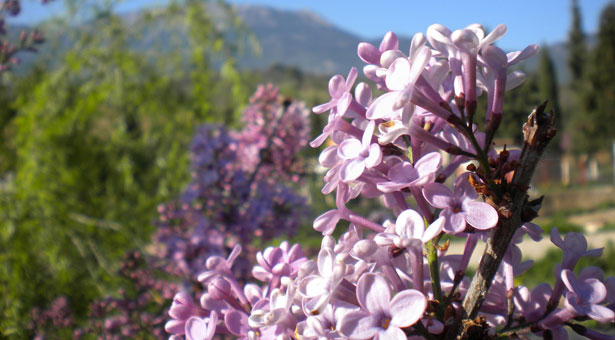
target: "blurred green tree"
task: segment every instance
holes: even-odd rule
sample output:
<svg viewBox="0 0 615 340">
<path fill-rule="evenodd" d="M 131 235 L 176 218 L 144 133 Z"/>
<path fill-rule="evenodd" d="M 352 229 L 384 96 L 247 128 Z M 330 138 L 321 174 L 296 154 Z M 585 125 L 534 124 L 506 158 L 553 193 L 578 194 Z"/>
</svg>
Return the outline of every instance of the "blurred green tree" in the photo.
<svg viewBox="0 0 615 340">
<path fill-rule="evenodd" d="M 572 75 L 572 79 L 571 83 L 574 89 L 582 81 L 584 68 L 587 59 L 586 56 L 587 53 L 585 40 L 585 36 L 583 32 L 580 12 L 577 0 L 572 0 L 572 25 L 568 39 L 568 48 L 570 52 L 568 62 Z"/>
<path fill-rule="evenodd" d="M 58 30 L 60 39 L 74 42 L 54 70 L 39 69 L 19 83 L 4 83 L 18 99 L 2 96 L 2 144 L 11 148 L 0 156 L 8 163 L 2 167 L 0 222 L 0 337 L 27 338 L 28 314 L 33 306 L 44 306 L 59 295 L 66 295 L 75 314 L 86 318 L 89 302 L 101 295 L 113 291 L 116 278 L 112 275 L 123 253 L 146 244 L 156 215 L 156 205 L 176 195 L 188 178 L 188 147 L 194 128 L 205 120 L 234 124 L 239 103 L 245 102 L 245 88 L 232 58 L 243 38 L 242 28 L 231 10 L 224 4 L 190 0 L 172 2 L 167 8 L 153 10 L 131 22 L 114 14 L 114 1 L 96 2 L 76 0 L 66 2 L 70 16 Z M 162 39 L 147 46 L 135 46 L 135 42 L 160 24 L 187 32 L 179 42 Z M 176 43 L 188 44 L 190 55 L 182 55 L 172 46 Z M 86 12 L 86 20 L 76 18 Z M 235 32 L 230 37 L 222 32 Z"/>
<path fill-rule="evenodd" d="M 558 80 L 553 61 L 550 55 L 549 49 L 546 45 L 541 48 L 539 64 L 536 76 L 540 100 L 549 100 L 548 108 L 553 110 L 556 114 L 556 127 L 560 134 L 557 135 L 555 140 L 550 145 L 550 150 L 555 151 L 559 151 L 560 147 L 559 136 L 565 125 L 566 120 L 559 104 L 558 85 Z"/>
<path fill-rule="evenodd" d="M 608 150 L 615 136 L 615 89 L 615 4 L 610 3 L 601 11 L 600 23 L 596 46 L 591 53 L 586 73 L 586 82 L 580 97 L 585 111 L 575 117 L 575 150 L 581 152 L 593 153 L 603 150 Z"/>
</svg>

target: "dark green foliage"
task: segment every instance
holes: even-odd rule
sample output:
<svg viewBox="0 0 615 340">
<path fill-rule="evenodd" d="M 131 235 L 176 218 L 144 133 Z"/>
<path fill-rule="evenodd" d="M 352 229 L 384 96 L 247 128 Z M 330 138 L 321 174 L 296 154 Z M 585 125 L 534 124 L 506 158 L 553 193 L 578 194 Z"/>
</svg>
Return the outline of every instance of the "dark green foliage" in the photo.
<svg viewBox="0 0 615 340">
<path fill-rule="evenodd" d="M 569 35 L 568 47 L 570 51 L 568 63 L 572 74 L 572 84 L 573 88 L 576 88 L 576 84 L 582 80 L 585 62 L 586 62 L 586 54 L 585 37 L 582 28 L 581 17 L 577 0 L 572 0 L 572 26 Z"/>
<path fill-rule="evenodd" d="M 587 80 L 581 96 L 584 112 L 576 116 L 575 131 L 575 144 L 577 150 L 592 153 L 601 150 L 609 150 L 611 143 L 615 138 L 615 91 L 615 5 L 611 3 L 605 7 L 601 14 L 597 45 L 592 52 L 587 71 Z"/>
<path fill-rule="evenodd" d="M 205 121 L 217 121 L 233 124 L 238 103 L 244 101 L 245 88 L 229 57 L 219 73 L 210 67 L 213 58 L 222 54 L 230 56 L 233 51 L 214 27 L 204 2 L 188 1 L 151 15 L 163 15 L 168 22 L 184 26 L 189 33 L 192 54 L 187 68 L 185 59 L 171 52 L 156 51 L 157 59 L 149 58 L 147 52 L 132 49 L 129 41 L 139 29 L 117 19 L 107 7 L 81 31 L 65 30 L 77 35 L 76 44 L 62 57 L 60 65 L 54 70 L 37 69 L 23 79 L 4 79 L 0 112 L 1 159 L 0 218 L 0 337 L 27 338 L 28 313 L 35 306 L 45 307 L 57 296 L 66 295 L 74 315 L 86 319 L 89 303 L 95 298 L 113 291 L 118 279 L 114 275 L 121 256 L 128 250 L 148 243 L 158 204 L 175 197 L 188 179 L 188 147 L 195 127 Z"/>
<path fill-rule="evenodd" d="M 558 85 L 558 80 L 554 65 L 547 47 L 543 46 L 540 53 L 540 58 L 538 71 L 536 75 L 539 95 L 541 101 L 548 100 L 549 102 L 547 108 L 554 111 L 556 115 L 556 127 L 559 132 L 563 131 L 566 119 L 563 115 L 559 104 Z M 550 143 L 550 150 L 559 150 L 559 139 L 561 133 Z"/>
</svg>

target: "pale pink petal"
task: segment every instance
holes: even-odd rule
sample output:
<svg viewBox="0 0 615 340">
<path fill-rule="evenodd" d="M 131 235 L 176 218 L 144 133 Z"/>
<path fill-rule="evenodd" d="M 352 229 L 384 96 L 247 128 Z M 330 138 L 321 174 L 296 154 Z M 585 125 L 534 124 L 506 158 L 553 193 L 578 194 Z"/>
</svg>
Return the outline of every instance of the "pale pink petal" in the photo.
<svg viewBox="0 0 615 340">
<path fill-rule="evenodd" d="M 362 175 L 365 169 L 365 163 L 363 160 L 355 159 L 354 160 L 346 161 L 342 167 L 340 173 L 340 178 L 345 182 L 350 182 L 355 180 Z"/>
<path fill-rule="evenodd" d="M 427 65 L 427 64 L 431 58 L 431 50 L 428 46 L 424 46 L 419 49 L 416 56 L 412 61 L 412 66 L 409 76 L 408 83 L 414 84 L 421 74 Z"/>
<path fill-rule="evenodd" d="M 503 24 L 499 24 L 495 29 L 488 34 L 485 38 L 481 40 L 479 47 L 479 49 L 491 44 L 496 41 L 502 36 L 505 34 L 507 27 Z"/>
<path fill-rule="evenodd" d="M 379 63 L 381 53 L 378 48 L 370 44 L 365 42 L 361 42 L 358 46 L 358 55 L 360 59 L 369 64 L 373 64 L 378 65 Z"/>
<path fill-rule="evenodd" d="M 391 301 L 389 311 L 390 315 L 392 315 L 391 324 L 400 327 L 407 327 L 413 325 L 422 317 L 427 306 L 427 299 L 422 293 L 416 290 L 410 289 L 398 293 Z"/>
<path fill-rule="evenodd" d="M 407 162 L 401 162 L 396 164 L 390 168 L 387 175 L 392 181 L 402 183 L 407 183 L 417 178 L 418 177 L 418 173 L 411 163 Z"/>
<path fill-rule="evenodd" d="M 607 294 L 606 288 L 604 284 L 595 278 L 587 279 L 583 282 L 582 288 L 583 292 L 581 296 L 586 302 L 593 304 L 597 304 L 602 302 L 606 298 Z"/>
<path fill-rule="evenodd" d="M 354 159 L 358 157 L 362 150 L 361 142 L 355 138 L 350 138 L 345 140 L 339 145 L 338 150 L 338 155 L 340 158 L 345 160 Z"/>
<path fill-rule="evenodd" d="M 426 200 L 434 207 L 442 209 L 450 207 L 453 207 L 455 202 L 452 193 L 450 189 L 444 185 L 439 183 L 432 183 L 424 187 L 423 194 Z"/>
<path fill-rule="evenodd" d="M 187 321 L 185 326 L 186 338 L 188 340 L 203 340 L 207 339 L 206 335 L 208 330 L 207 324 L 201 319 L 197 317 L 192 317 Z"/>
<path fill-rule="evenodd" d="M 365 128 L 362 138 L 361 144 L 362 146 L 362 150 L 364 150 L 368 149 L 371 144 L 371 142 L 375 127 L 375 121 L 371 120 L 367 125 Z"/>
<path fill-rule="evenodd" d="M 331 277 L 333 273 L 333 269 L 335 261 L 335 255 L 329 249 L 323 248 L 318 253 L 317 263 L 320 274 L 324 277 Z"/>
<path fill-rule="evenodd" d="M 386 329 L 380 329 L 376 337 L 374 337 L 374 340 L 406 340 L 407 338 L 404 332 L 398 327 L 391 325 Z"/>
<path fill-rule="evenodd" d="M 369 146 L 369 154 L 367 158 L 365 160 L 365 166 L 368 168 L 372 168 L 377 166 L 381 163 L 382 159 L 382 152 L 379 145 L 377 144 L 373 144 Z"/>
<path fill-rule="evenodd" d="M 303 292 L 306 297 L 317 297 L 329 293 L 328 290 L 329 286 L 327 281 L 321 277 L 317 276 L 310 276 L 302 280 L 302 284 L 304 285 L 304 290 Z"/>
<path fill-rule="evenodd" d="M 347 92 L 345 92 L 338 101 L 337 104 L 337 111 L 339 115 L 342 115 L 346 113 L 351 103 L 352 99 L 353 99 L 351 94 Z"/>
<path fill-rule="evenodd" d="M 506 91 L 509 91 L 519 86 L 525 81 L 526 77 L 525 73 L 521 71 L 517 70 L 515 70 L 507 75 L 507 77 L 505 87 Z"/>
<path fill-rule="evenodd" d="M 375 317 L 362 311 L 351 311 L 343 316 L 338 323 L 337 328 L 342 335 L 350 339 L 371 339 L 379 330 L 379 320 Z"/>
<path fill-rule="evenodd" d="M 346 91 L 350 91 L 352 87 L 352 86 L 356 80 L 358 75 L 358 72 L 356 68 L 354 67 L 353 66 L 350 70 L 346 79 L 345 85 L 345 89 Z"/>
<path fill-rule="evenodd" d="M 465 220 L 471 225 L 475 228 L 480 230 L 484 230 L 492 228 L 497 224 L 498 220 L 498 214 L 496 210 L 490 205 L 486 203 L 482 202 L 469 202 L 464 204 L 465 216 Z"/>
<path fill-rule="evenodd" d="M 412 238 L 417 239 L 421 239 L 423 235 L 425 228 L 424 221 L 421 215 L 413 210 L 409 209 L 404 211 L 397 217 L 395 229 L 397 234 L 407 239 Z"/>
<path fill-rule="evenodd" d="M 382 52 L 389 50 L 394 50 L 398 49 L 398 39 L 396 35 L 392 31 L 388 31 L 385 35 L 378 49 Z"/>
<path fill-rule="evenodd" d="M 533 56 L 538 52 L 539 48 L 536 44 L 532 44 L 528 46 L 525 49 L 520 52 L 512 52 L 507 55 L 507 58 L 509 66 L 515 65 L 516 64 Z"/>
<path fill-rule="evenodd" d="M 314 113 L 318 114 L 323 113 L 329 110 L 337 105 L 337 101 L 333 100 L 332 100 L 328 102 L 314 107 L 312 110 Z"/>
<path fill-rule="evenodd" d="M 395 91 L 400 91 L 404 89 L 409 82 L 411 66 L 409 60 L 406 58 L 397 58 L 390 66 L 387 73 L 386 78 L 386 84 L 389 89 Z"/>
<path fill-rule="evenodd" d="M 382 183 L 377 183 L 377 189 L 385 193 L 389 193 L 400 190 L 401 189 L 408 186 L 408 184 L 406 183 L 392 182 L 380 182 Z"/>
<path fill-rule="evenodd" d="M 415 34 L 414 34 L 413 38 L 412 38 L 408 56 L 411 60 L 415 58 L 419 51 L 421 47 L 425 46 L 426 44 L 426 39 L 424 34 L 420 32 Z"/>
<path fill-rule="evenodd" d="M 420 177 L 428 175 L 428 174 L 436 172 L 440 168 L 442 161 L 442 156 L 437 152 L 431 152 L 421 157 L 416 163 L 416 169 Z"/>
<path fill-rule="evenodd" d="M 385 312 L 388 309 L 391 298 L 391 289 L 385 279 L 376 274 L 367 273 L 362 275 L 357 284 L 356 293 L 358 301 L 362 308 L 372 314 L 377 314 Z"/>
<path fill-rule="evenodd" d="M 363 105 L 364 106 L 368 106 L 372 96 L 372 93 L 370 88 L 366 83 L 360 82 L 355 89 L 355 98 L 359 104 Z"/>
<path fill-rule="evenodd" d="M 319 156 L 319 164 L 323 166 L 328 168 L 332 167 L 338 163 L 339 162 L 339 158 L 337 152 L 338 145 L 333 145 L 335 146 L 330 146 L 324 149 Z"/>
<path fill-rule="evenodd" d="M 330 235 L 336 227 L 337 223 L 340 219 L 341 215 L 337 209 L 328 211 L 316 218 L 313 224 L 314 229 L 320 232 L 324 235 Z"/>
<path fill-rule="evenodd" d="M 247 314 L 240 312 L 236 310 L 233 310 L 225 314 L 224 318 L 224 322 L 226 327 L 233 335 L 241 337 L 246 335 L 249 331 L 248 318 Z"/>
<path fill-rule="evenodd" d="M 444 217 L 440 217 L 430 225 L 427 229 L 423 235 L 422 240 L 423 244 L 431 240 L 437 236 L 443 230 L 445 222 L 445 218 Z"/>
<path fill-rule="evenodd" d="M 336 99 L 340 98 L 345 91 L 345 82 L 344 78 L 340 75 L 335 75 L 330 79 L 329 84 L 329 92 L 332 98 Z"/>
<path fill-rule="evenodd" d="M 611 323 L 615 321 L 615 315 L 614 311 L 606 307 L 600 305 L 592 304 L 587 312 L 587 316 L 599 322 L 604 323 Z"/>
<path fill-rule="evenodd" d="M 446 219 L 445 229 L 447 225 L 454 234 L 459 233 L 464 231 L 466 226 L 465 215 L 463 212 L 457 213 L 453 213 L 447 209 L 442 212 Z"/>
<path fill-rule="evenodd" d="M 165 328 L 164 326 L 166 332 L 171 334 L 182 335 L 185 333 L 185 325 L 186 321 L 184 320 L 170 320 L 165 324 Z"/>
<path fill-rule="evenodd" d="M 394 115 L 396 111 L 393 108 L 398 95 L 396 92 L 390 92 L 386 93 L 375 99 L 369 107 L 366 113 L 366 117 L 369 119 L 391 119 Z"/>
</svg>

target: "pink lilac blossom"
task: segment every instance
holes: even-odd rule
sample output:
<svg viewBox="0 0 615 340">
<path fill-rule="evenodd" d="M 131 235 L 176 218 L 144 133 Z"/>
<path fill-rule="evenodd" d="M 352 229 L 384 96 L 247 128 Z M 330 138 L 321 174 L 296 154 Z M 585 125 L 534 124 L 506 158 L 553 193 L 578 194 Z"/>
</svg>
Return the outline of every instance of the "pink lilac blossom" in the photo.
<svg viewBox="0 0 615 340">
<path fill-rule="evenodd" d="M 388 32 L 379 48 L 363 42 L 358 47 L 359 58 L 368 64 L 363 69 L 365 76 L 383 93 L 373 97 L 368 84 L 361 83 L 352 91 L 357 71 L 352 67 L 347 78 L 336 74 L 329 83 L 330 101 L 313 109 L 318 114 L 329 111 L 328 123 L 311 146 L 319 146 L 329 138 L 330 142 L 319 158 L 320 165 L 328 170 L 324 177 L 323 194 L 335 193 L 335 208 L 320 215 L 312 224 L 324 237 L 316 260 L 307 260 L 301 252 L 286 256 L 295 248 L 286 243 L 259 253 L 253 275 L 259 284 L 251 283 L 240 289 L 244 277 L 236 277 L 232 261 L 218 260 L 224 266 L 211 266 L 200 276 L 203 287 L 199 312 L 220 314 L 216 332 L 221 335 L 230 333 L 242 339 L 454 339 L 465 334 L 465 338 L 496 339 L 511 337 L 525 338 L 530 333 L 548 339 L 566 337 L 566 328 L 591 338 L 602 338 L 602 334 L 576 323 L 588 317 L 602 323 L 613 323 L 614 279 L 606 279 L 599 268 L 586 269 L 577 278 L 573 271 L 580 257 L 600 255 L 600 250 L 587 250 L 587 243 L 583 235 L 569 234 L 562 240 L 557 231 L 552 232 L 552 241 L 564 251 L 562 263 L 554 270 L 558 279 L 554 287 L 544 283 L 533 290 L 517 284 L 516 279 L 533 264 L 523 260 L 518 244 L 526 233 L 534 240 L 539 240 L 543 229 L 531 223 L 532 212 L 525 212 L 510 243 L 503 249 L 502 260 L 475 318 L 463 320 L 464 299 L 472 290 L 467 269 L 472 252 L 511 219 L 510 197 L 498 193 L 507 191 L 521 158 L 519 151 L 496 151 L 492 142 L 501 117 L 506 92 L 522 82 L 525 76 L 519 71 L 508 72 L 509 67 L 536 53 L 535 44 L 519 52 L 505 53 L 493 45 L 507 30 L 503 24 L 487 35 L 480 25 L 474 24 L 454 32 L 441 25 L 431 25 L 425 34 L 415 33 L 407 55 L 400 50 L 396 35 Z M 445 234 L 466 239 L 463 254 L 454 254 L 442 239 Z M 479 111 L 489 115 L 483 132 L 473 121 L 473 115 Z M 370 213 L 366 216 L 353 210 L 353 200 L 369 203 Z M 346 224 L 348 229 L 336 240 L 332 235 Z M 487 106 L 477 107 L 480 95 L 487 95 Z M 471 162 L 464 170 L 457 170 L 463 162 Z"/>
</svg>

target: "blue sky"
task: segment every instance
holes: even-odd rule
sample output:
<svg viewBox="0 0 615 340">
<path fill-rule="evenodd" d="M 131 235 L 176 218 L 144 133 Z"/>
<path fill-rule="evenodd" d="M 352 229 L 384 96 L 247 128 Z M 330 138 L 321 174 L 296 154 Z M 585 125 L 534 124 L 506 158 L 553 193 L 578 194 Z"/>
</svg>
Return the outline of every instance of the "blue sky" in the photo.
<svg viewBox="0 0 615 340">
<path fill-rule="evenodd" d="M 356 0 L 352 1 L 330 0 L 229 0 L 234 4 L 256 4 L 291 10 L 307 9 L 317 14 L 326 20 L 345 30 L 366 38 L 382 37 L 389 29 L 399 34 L 410 35 L 419 31 L 425 31 L 430 24 L 440 23 L 452 29 L 457 29 L 476 22 L 492 28 L 503 22 L 508 26 L 508 32 L 500 41 L 500 46 L 507 49 L 522 48 L 531 43 L 552 43 L 566 40 L 571 19 L 569 0 L 522 0 L 512 1 L 490 0 L 457 1 L 453 0 L 435 0 L 429 1 L 407 0 L 386 1 L 385 4 L 376 5 L 376 1 Z M 51 5 L 43 6 L 39 5 L 37 0 L 24 0 L 22 16 L 18 17 L 19 22 L 32 23 L 46 18 L 51 14 L 62 14 L 62 0 L 56 0 Z M 580 0 L 583 28 L 586 33 L 597 32 L 600 12 L 611 0 Z M 164 4 L 167 0 L 125 0 L 118 9 L 124 11 L 132 11 L 142 7 Z"/>
</svg>

